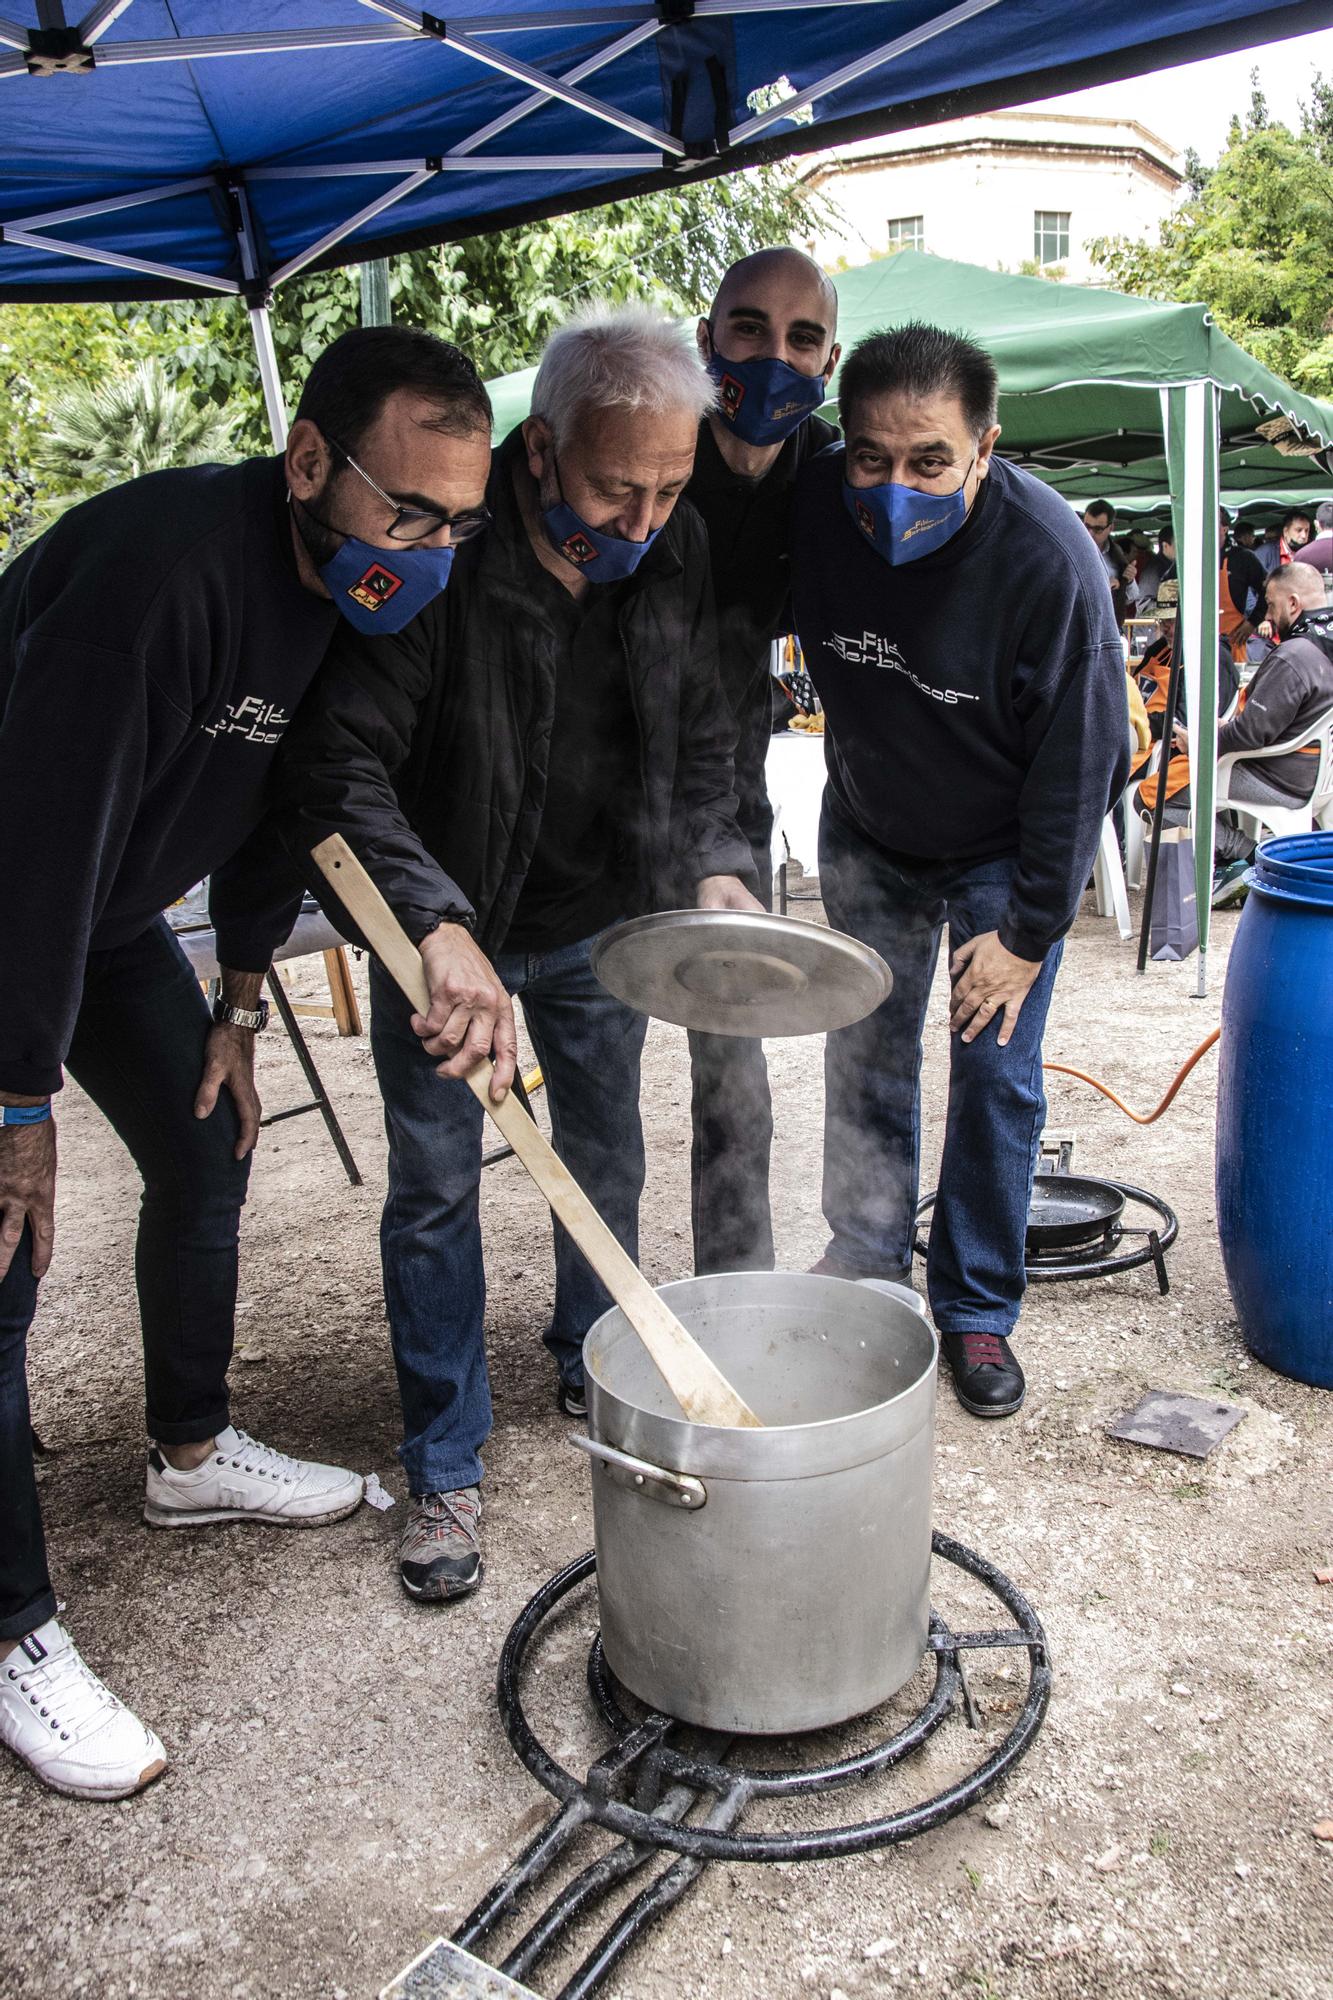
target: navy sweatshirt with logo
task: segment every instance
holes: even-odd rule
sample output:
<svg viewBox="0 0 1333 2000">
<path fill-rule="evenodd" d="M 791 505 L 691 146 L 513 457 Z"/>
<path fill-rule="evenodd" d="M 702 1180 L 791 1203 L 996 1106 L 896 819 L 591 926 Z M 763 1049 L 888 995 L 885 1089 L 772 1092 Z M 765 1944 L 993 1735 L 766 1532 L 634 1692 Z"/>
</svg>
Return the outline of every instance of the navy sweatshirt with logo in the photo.
<svg viewBox="0 0 1333 2000">
<path fill-rule="evenodd" d="M 1124 662 L 1098 551 L 1072 510 L 1033 476 L 996 459 L 960 532 L 935 553 L 902 565 L 888 565 L 853 522 L 843 501 L 844 453 L 837 445 L 812 460 L 798 481 L 794 529 L 796 622 L 806 662 L 826 713 L 826 755 L 831 808 L 853 829 L 903 864 L 965 863 L 1014 854 L 1019 863 L 999 936 L 1009 951 L 1038 961 L 1071 926 L 1093 865 L 1104 817 L 1128 778 L 1129 744 Z"/>
<path fill-rule="evenodd" d="M 320 665 L 339 614 L 299 582 L 280 459 L 256 459 L 241 464 L 166 471 L 133 481 L 72 509 L 0 575 L 0 1089 L 34 1096 L 58 1089 L 80 1001 L 87 954 L 131 941 L 206 874 L 220 962 L 237 970 L 263 971 L 299 908 L 301 886 L 284 849 L 265 822 L 272 761 L 288 722 Z"/>
</svg>

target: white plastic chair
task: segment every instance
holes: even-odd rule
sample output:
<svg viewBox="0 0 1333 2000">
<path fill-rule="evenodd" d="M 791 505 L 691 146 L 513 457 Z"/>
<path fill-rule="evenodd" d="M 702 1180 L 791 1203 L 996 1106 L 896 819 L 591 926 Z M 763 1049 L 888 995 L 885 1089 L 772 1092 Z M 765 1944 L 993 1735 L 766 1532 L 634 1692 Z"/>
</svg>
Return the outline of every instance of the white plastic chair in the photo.
<svg viewBox="0 0 1333 2000">
<path fill-rule="evenodd" d="M 1108 814 L 1104 820 L 1093 875 L 1096 908 L 1099 916 L 1115 915 L 1121 939 L 1128 939 L 1133 935 L 1124 870 L 1113 816 Z"/>
<path fill-rule="evenodd" d="M 1299 734 L 1266 748 L 1225 755 L 1218 759 L 1215 811 L 1233 811 L 1258 841 L 1267 832 L 1274 835 L 1298 834 L 1312 831 L 1316 827 L 1333 831 L 1333 708 Z M 1239 763 L 1253 763 L 1294 752 L 1315 743 L 1319 750 L 1313 793 L 1307 802 L 1293 801 L 1290 807 L 1232 798 L 1228 796 L 1231 771 Z"/>
</svg>

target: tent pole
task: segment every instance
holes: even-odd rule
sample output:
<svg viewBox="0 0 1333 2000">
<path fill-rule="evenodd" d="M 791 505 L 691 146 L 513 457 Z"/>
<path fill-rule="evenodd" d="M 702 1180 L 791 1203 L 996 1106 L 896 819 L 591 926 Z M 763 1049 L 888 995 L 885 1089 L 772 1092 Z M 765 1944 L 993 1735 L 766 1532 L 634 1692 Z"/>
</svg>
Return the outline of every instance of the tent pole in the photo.
<svg viewBox="0 0 1333 2000">
<path fill-rule="evenodd" d="M 263 387 L 266 410 L 275 447 L 279 451 L 285 450 L 288 431 L 288 420 L 282 394 L 276 353 L 267 304 L 261 303 L 248 305 L 248 313 Z"/>
<path fill-rule="evenodd" d="M 359 267 L 360 289 L 360 320 L 363 327 L 391 325 L 392 315 L 389 282 L 389 264 L 387 259 L 378 259 L 363 264 Z"/>
<path fill-rule="evenodd" d="M 1202 434 L 1199 470 L 1204 518 L 1201 551 L 1198 696 L 1193 712 L 1195 719 L 1191 743 L 1192 788 L 1197 909 L 1200 945 L 1196 997 L 1206 998 L 1216 826 L 1214 807 L 1217 769 L 1220 551 L 1219 389 L 1211 379 L 1200 386 Z"/>
</svg>

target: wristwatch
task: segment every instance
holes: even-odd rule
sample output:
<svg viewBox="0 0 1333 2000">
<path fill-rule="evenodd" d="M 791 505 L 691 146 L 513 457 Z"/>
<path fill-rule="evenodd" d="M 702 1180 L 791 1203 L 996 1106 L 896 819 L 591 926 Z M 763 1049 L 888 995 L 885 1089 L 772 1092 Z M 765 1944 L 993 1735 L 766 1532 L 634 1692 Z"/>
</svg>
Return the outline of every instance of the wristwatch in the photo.
<svg viewBox="0 0 1333 2000">
<path fill-rule="evenodd" d="M 268 1021 L 270 1012 L 269 1003 L 261 998 L 256 1010 L 248 1010 L 232 1006 L 218 998 L 212 1004 L 212 1018 L 215 1024 L 236 1026 L 256 1032 L 263 1031 Z"/>
</svg>

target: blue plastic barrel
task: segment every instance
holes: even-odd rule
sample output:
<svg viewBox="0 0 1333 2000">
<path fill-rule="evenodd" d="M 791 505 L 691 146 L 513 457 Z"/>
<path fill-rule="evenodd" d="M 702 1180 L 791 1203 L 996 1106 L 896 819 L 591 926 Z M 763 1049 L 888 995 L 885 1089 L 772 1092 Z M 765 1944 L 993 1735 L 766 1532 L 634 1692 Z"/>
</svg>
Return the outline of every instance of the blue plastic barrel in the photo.
<svg viewBox="0 0 1333 2000">
<path fill-rule="evenodd" d="M 1305 1383 L 1333 1389 L 1333 832 L 1271 839 L 1261 847 L 1248 880 L 1250 893 L 1233 942 L 1223 999 L 1216 1151 L 1217 1220 L 1227 1278 L 1245 1343 L 1267 1366 Z"/>
</svg>

